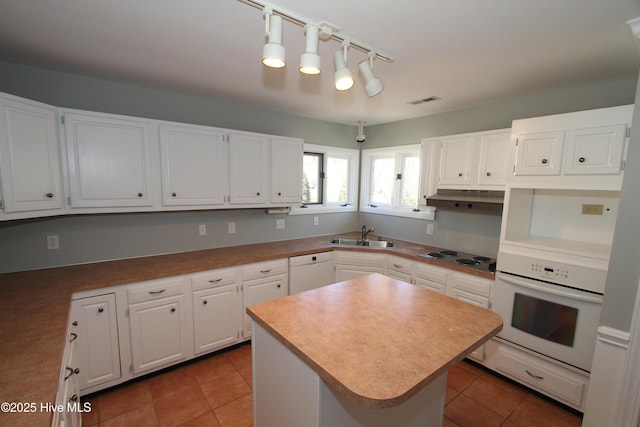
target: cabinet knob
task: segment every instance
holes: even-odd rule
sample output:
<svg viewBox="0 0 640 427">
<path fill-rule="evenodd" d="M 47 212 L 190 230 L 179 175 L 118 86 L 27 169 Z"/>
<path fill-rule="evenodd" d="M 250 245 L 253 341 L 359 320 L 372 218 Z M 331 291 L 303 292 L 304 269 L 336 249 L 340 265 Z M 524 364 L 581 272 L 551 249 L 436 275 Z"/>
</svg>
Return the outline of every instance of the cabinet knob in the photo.
<svg viewBox="0 0 640 427">
<path fill-rule="evenodd" d="M 78 326 L 78 321 L 73 321 L 72 324 L 74 326 Z"/>
<path fill-rule="evenodd" d="M 176 197 L 176 193 L 174 192 L 170 195 L 172 195 L 172 197 Z"/>
<path fill-rule="evenodd" d="M 69 401 L 72 402 L 76 402 L 78 400 L 78 396 L 79 395 L 75 394 L 69 398 Z"/>
<path fill-rule="evenodd" d="M 491 172 L 487 172 L 486 175 L 488 177 L 492 176 L 491 175 Z"/>
<path fill-rule="evenodd" d="M 203 303 L 203 305 L 207 305 L 207 300 L 204 300 Z"/>
<path fill-rule="evenodd" d="M 549 161 L 545 158 L 544 157 L 541 161 L 542 164 L 547 164 L 548 162 Z"/>
<path fill-rule="evenodd" d="M 280 192 L 278 192 L 277 195 L 280 196 L 283 194 Z"/>
<path fill-rule="evenodd" d="M 139 192 L 138 195 L 138 197 L 143 197 L 143 193 L 141 192 Z"/>
<path fill-rule="evenodd" d="M 98 313 L 102 313 L 104 312 L 104 308 L 103 307 L 99 307 L 101 308 L 98 308 Z"/>
<path fill-rule="evenodd" d="M 176 311 L 176 308 L 174 307 L 172 307 L 170 311 L 172 312 L 172 313 Z"/>
<path fill-rule="evenodd" d="M 53 193 L 47 193 L 45 196 L 48 198 L 53 198 L 54 194 L 53 196 Z"/>
<path fill-rule="evenodd" d="M 281 284 L 277 284 L 277 288 L 281 288 Z"/>
<path fill-rule="evenodd" d="M 256 195 L 259 196 L 260 196 L 260 192 L 257 192 Z"/>
<path fill-rule="evenodd" d="M 583 157 L 581 157 L 577 160 L 581 163 L 584 163 L 586 159 Z"/>
<path fill-rule="evenodd" d="M 460 177 L 464 176 L 463 175 L 463 173 L 459 172 L 458 175 Z"/>
</svg>

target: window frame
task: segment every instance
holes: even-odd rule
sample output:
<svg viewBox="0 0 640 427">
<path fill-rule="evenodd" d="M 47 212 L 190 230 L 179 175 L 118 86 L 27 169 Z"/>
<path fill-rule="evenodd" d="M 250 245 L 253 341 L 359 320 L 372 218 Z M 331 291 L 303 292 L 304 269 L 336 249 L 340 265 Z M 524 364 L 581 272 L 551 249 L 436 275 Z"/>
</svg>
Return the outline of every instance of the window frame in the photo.
<svg viewBox="0 0 640 427">
<path fill-rule="evenodd" d="M 312 214 L 346 212 L 354 212 L 358 210 L 357 204 L 359 199 L 358 188 L 358 179 L 360 170 L 359 165 L 360 150 L 303 143 L 303 153 L 323 154 L 322 166 L 323 180 L 327 179 L 327 172 L 328 158 L 334 157 L 336 158 L 347 159 L 349 170 L 347 188 L 347 204 L 333 203 L 327 203 L 327 187 L 325 180 L 322 184 L 322 204 L 303 204 L 291 207 L 289 215 Z"/>
<path fill-rule="evenodd" d="M 362 156 L 360 202 L 360 212 L 433 220 L 435 217 L 435 208 L 420 206 L 420 192 L 423 170 L 421 151 L 421 144 L 417 144 L 369 149 L 363 149 L 361 152 Z M 372 186 L 371 177 L 374 159 L 389 158 L 391 156 L 394 160 L 394 177 L 401 173 L 403 177 L 407 177 L 404 168 L 406 157 L 417 157 L 419 162 L 419 173 L 415 184 L 418 191 L 417 198 L 415 206 L 404 206 L 400 205 L 402 198 L 402 190 L 404 183 L 399 180 L 394 178 L 392 204 L 371 204 L 371 196 Z"/>
</svg>

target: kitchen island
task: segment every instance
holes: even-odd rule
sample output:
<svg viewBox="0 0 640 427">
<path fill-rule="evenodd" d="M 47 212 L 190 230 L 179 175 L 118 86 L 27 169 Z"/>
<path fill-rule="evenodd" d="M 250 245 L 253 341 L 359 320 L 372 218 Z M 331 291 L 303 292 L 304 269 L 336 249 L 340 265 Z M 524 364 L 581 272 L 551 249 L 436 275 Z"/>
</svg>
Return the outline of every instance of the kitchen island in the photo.
<svg viewBox="0 0 640 427">
<path fill-rule="evenodd" d="M 502 319 L 491 311 L 377 274 L 366 276 L 249 307 L 247 311 L 253 321 L 253 347 L 254 425 L 258 427 L 292 425 L 319 426 L 409 426 L 442 425 L 447 370 L 502 329 Z"/>
</svg>

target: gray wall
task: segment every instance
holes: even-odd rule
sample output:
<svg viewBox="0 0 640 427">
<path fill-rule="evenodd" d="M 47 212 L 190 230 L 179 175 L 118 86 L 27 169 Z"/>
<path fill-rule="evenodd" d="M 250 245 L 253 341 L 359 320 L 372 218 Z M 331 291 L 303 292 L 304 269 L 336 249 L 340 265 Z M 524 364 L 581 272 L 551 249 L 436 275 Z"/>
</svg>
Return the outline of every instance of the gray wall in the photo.
<svg viewBox="0 0 640 427">
<path fill-rule="evenodd" d="M 637 89 L 633 121 L 634 125 L 631 130 L 627 161 L 614 237 L 605 295 L 600 323 L 624 331 L 629 331 L 631 327 L 632 316 L 640 275 L 640 264 L 638 264 L 638 255 L 640 253 L 640 89 L 640 83 Z"/>
<path fill-rule="evenodd" d="M 84 215 L 17 221 L 0 222 L 0 272 L 5 272 L 122 258 L 345 232 L 359 229 L 360 224 L 373 225 L 378 233 L 396 238 L 492 256 L 497 253 L 501 216 L 440 211 L 436 215 L 434 236 L 426 235 L 426 221 L 370 214 L 321 214 L 319 226 L 312 226 L 312 215 L 286 216 L 286 229 L 275 230 L 275 219 L 283 216 L 266 215 L 260 210 L 234 210 L 137 214 Z M 293 116 L 228 101 L 203 94 L 185 93 L 24 66 L 0 61 L 0 91 L 60 106 L 305 138 L 305 142 L 351 148 L 368 148 L 419 143 L 421 138 L 458 133 L 510 127 L 511 119 L 633 103 L 638 78 L 561 88 L 505 100 L 497 100 L 477 107 L 365 128 L 367 140 L 362 146 L 355 143 L 355 127 Z M 613 260 L 603 312 L 603 323 L 624 330 L 628 330 L 638 277 L 637 265 L 633 262 L 619 263 Z M 626 230 L 638 228 L 633 219 L 639 217 L 637 186 L 640 157 L 640 134 L 633 131 L 629 156 L 638 160 L 628 164 L 620 211 L 619 224 L 625 231 L 616 233 L 614 248 L 615 253 L 630 250 L 637 255 L 639 238 L 625 237 Z M 46 250 L 46 234 L 59 234 L 61 248 L 54 251 Z M 236 222 L 237 234 L 228 236 L 225 225 L 230 221 Z M 198 237 L 198 224 L 207 224 L 209 233 L 206 237 Z"/>
</svg>

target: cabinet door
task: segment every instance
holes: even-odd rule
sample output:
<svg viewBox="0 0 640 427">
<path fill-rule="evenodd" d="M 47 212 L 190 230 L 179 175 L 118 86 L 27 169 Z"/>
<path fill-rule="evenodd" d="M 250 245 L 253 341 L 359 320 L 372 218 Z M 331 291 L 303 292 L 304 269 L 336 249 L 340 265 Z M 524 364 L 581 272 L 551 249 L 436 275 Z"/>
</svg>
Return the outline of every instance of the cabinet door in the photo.
<svg viewBox="0 0 640 427">
<path fill-rule="evenodd" d="M 160 135 L 162 174 L 162 203 L 167 206 L 178 205 L 220 205 L 225 203 L 225 199 L 228 189 L 228 162 L 227 143 L 223 140 L 224 134 L 216 130 L 193 126 L 160 125 Z"/>
<path fill-rule="evenodd" d="M 465 187 L 472 185 L 472 178 L 474 174 L 473 165 L 473 148 L 476 138 L 471 136 L 448 138 L 442 140 L 440 160 L 439 186 L 460 186 Z"/>
<path fill-rule="evenodd" d="M 490 187 L 494 187 L 497 189 L 504 189 L 506 184 L 508 169 L 509 146 L 510 140 L 510 132 L 501 132 L 503 133 L 482 135 L 480 138 L 480 159 L 478 175 L 478 185 L 483 188 Z"/>
<path fill-rule="evenodd" d="M 301 203 L 302 197 L 302 176 L 303 144 L 302 140 L 281 138 L 271 138 L 271 201 L 275 203 Z"/>
<path fill-rule="evenodd" d="M 80 370 L 79 375 L 80 390 L 85 390 L 116 379 L 121 377 L 120 357 L 117 324 L 115 294 L 110 294 L 76 300 L 72 301 L 72 323 L 77 331 L 77 363 Z"/>
<path fill-rule="evenodd" d="M 126 118 L 105 117 L 97 115 L 65 114 L 65 124 L 69 170 L 69 179 L 71 202 L 72 207 L 114 207 L 153 206 L 151 182 L 151 141 L 154 130 L 149 122 Z"/>
<path fill-rule="evenodd" d="M 2 109 L 0 117 L 0 179 L 5 213 L 60 209 L 64 208 L 64 197 L 61 181 L 60 153 L 57 135 L 56 110 L 46 105 L 0 97 L 0 108 Z"/>
<path fill-rule="evenodd" d="M 422 207 L 427 205 L 427 198 L 436 193 L 438 182 L 438 164 L 440 153 L 440 145 L 439 140 L 433 139 L 428 139 L 421 142 L 421 169 L 420 193 L 421 197 L 419 203 Z"/>
<path fill-rule="evenodd" d="M 137 374 L 163 367 L 187 359 L 189 353 L 187 336 L 191 332 L 186 323 L 190 320 L 186 315 L 185 294 L 167 298 L 129 305 L 133 368 L 133 373 Z"/>
<path fill-rule="evenodd" d="M 238 341 L 238 320 L 237 311 L 238 307 L 237 284 L 193 292 L 195 353 L 200 354 L 208 352 L 231 345 Z"/>
<path fill-rule="evenodd" d="M 563 147 L 564 135 L 564 131 L 558 131 L 554 132 L 548 132 L 524 134 L 519 135 L 517 141 L 517 145 L 515 171 L 515 175 L 559 175 L 560 171 L 562 151 Z"/>
<path fill-rule="evenodd" d="M 567 132 L 566 150 L 564 156 L 563 173 L 568 175 L 591 174 L 620 174 L 624 147 L 626 136 L 626 125 L 617 125 L 573 130 Z"/>
<path fill-rule="evenodd" d="M 247 338 L 251 336 L 251 319 L 246 313 L 246 308 L 252 305 L 286 296 L 288 292 L 286 284 L 287 276 L 275 276 L 265 279 L 246 282 L 243 283 L 243 307 L 242 311 L 244 320 L 243 337 Z"/>
<path fill-rule="evenodd" d="M 265 204 L 268 199 L 269 175 L 269 142 L 266 137 L 238 134 L 229 134 L 230 204 Z"/>
</svg>

